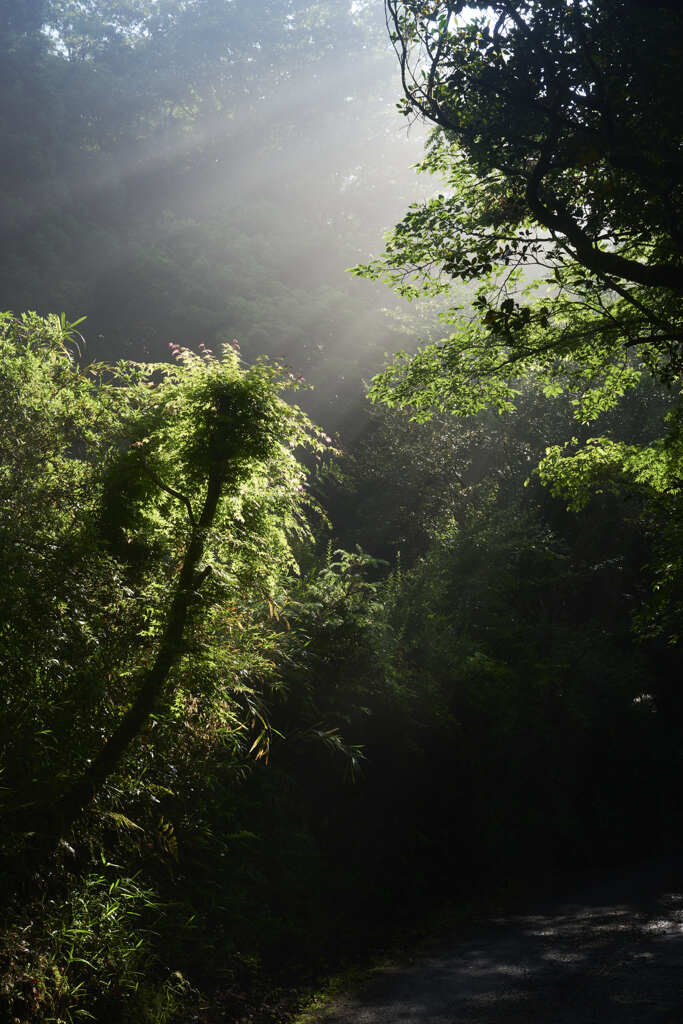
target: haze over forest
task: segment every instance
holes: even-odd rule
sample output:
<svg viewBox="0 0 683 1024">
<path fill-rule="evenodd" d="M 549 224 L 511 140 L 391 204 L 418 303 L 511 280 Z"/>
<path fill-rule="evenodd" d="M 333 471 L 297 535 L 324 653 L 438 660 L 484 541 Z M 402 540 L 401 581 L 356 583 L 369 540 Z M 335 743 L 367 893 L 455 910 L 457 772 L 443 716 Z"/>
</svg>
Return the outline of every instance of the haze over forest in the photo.
<svg viewBox="0 0 683 1024">
<path fill-rule="evenodd" d="M 344 271 L 382 249 L 382 238 L 421 189 L 412 167 L 422 155 L 423 128 L 409 125 L 396 109 L 400 84 L 380 4 L 254 4 L 248 13 L 242 3 L 152 4 L 51 5 L 49 26 L 14 50 L 3 66 L 3 137 L 12 143 L 12 160 L 3 161 L 1 222 L 3 239 L 0 308 L 66 312 L 69 318 L 88 316 L 80 329 L 86 341 L 84 359 L 169 359 L 168 343 L 215 346 L 236 337 L 247 359 L 267 353 L 287 362 L 321 393 L 302 400 L 329 429 L 354 418 L 362 394 L 361 377 L 368 378 L 403 341 L 383 308 L 397 303 Z M 6 34 L 41 16 L 41 3 L 6 7 Z"/>
<path fill-rule="evenodd" d="M 446 941 L 490 912 L 636 869 L 655 886 L 683 855 L 683 506 L 683 179 L 679 91 L 683 17 L 677 0 L 352 0 L 10 0 L 0 9 L 0 1024 L 117 1024 L 311 1024 L 329 980 L 369 966 L 389 948 L 412 954 L 419 936 Z M 592 1008 L 595 950 L 608 959 L 616 948 L 595 915 L 565 919 L 554 945 L 528 940 L 523 962 L 490 987 L 497 1024 L 512 1020 L 525 999 L 543 1000 L 543 958 L 553 959 L 558 1006 L 569 984 L 582 987 L 570 1024 L 639 1013 L 639 973 L 659 970 L 664 947 L 632 900 L 617 964 L 604 962 L 617 987 Z M 480 1020 L 479 982 L 466 967 L 460 1001 Z M 650 1016 L 665 1020 L 680 994 L 674 978 Z M 448 970 L 437 1001 L 451 1007 Z M 431 997 L 413 1001 L 426 1022 Z"/>
</svg>

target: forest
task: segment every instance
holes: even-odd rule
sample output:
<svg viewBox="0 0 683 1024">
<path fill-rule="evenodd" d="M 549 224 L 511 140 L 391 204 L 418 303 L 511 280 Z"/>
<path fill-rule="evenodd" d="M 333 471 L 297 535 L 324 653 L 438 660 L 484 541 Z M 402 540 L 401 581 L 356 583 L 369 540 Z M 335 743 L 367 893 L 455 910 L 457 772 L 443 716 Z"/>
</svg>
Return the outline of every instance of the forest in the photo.
<svg viewBox="0 0 683 1024">
<path fill-rule="evenodd" d="M 683 13 L 674 0 L 153 0 L 15 0 L 0 7 L 0 576 L 0 1023 L 184 1024 L 245 1021 L 286 1024 L 323 980 L 442 913 L 478 912 L 522 890 L 683 852 L 683 403 L 683 189 L 680 101 Z"/>
</svg>

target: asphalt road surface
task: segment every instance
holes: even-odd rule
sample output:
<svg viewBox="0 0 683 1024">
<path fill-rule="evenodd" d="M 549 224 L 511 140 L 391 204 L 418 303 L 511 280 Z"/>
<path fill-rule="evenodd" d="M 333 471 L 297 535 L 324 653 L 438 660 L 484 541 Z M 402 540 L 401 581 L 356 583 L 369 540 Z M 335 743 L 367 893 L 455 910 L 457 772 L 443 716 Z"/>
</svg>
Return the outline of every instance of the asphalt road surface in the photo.
<svg viewBox="0 0 683 1024">
<path fill-rule="evenodd" d="M 570 1024 L 683 1024 L 683 865 L 667 863 L 628 873 L 566 896 L 567 901 L 539 907 L 532 912 L 492 918 L 453 942 L 452 948 L 431 953 L 410 964 L 380 972 L 359 990 L 339 998 L 316 1018 L 323 1024 Z"/>
</svg>

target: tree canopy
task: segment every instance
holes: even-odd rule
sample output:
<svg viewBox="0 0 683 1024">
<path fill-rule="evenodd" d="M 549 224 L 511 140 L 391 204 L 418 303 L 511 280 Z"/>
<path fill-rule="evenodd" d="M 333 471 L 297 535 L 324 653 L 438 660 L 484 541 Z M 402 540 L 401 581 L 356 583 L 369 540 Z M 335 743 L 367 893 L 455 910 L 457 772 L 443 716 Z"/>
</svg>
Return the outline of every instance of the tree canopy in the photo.
<svg viewBox="0 0 683 1024">
<path fill-rule="evenodd" d="M 469 413 L 490 403 L 504 409 L 514 404 L 517 380 L 531 375 L 552 394 L 566 387 L 574 392 L 579 420 L 589 421 L 613 405 L 647 371 L 672 386 L 680 373 L 683 353 L 680 118 L 674 99 L 679 84 L 683 20 L 676 5 L 660 5 L 656 15 L 635 0 L 578 3 L 501 0 L 490 4 L 387 0 L 387 16 L 403 79 L 405 114 L 425 118 L 437 126 L 421 169 L 444 176 L 446 190 L 411 209 L 389 237 L 385 254 L 356 272 L 386 281 L 404 294 L 448 292 L 453 281 L 480 282 L 470 308 L 452 308 L 446 318 L 458 328 L 445 343 L 422 350 L 413 360 L 403 356 L 375 382 L 374 395 L 427 416 L 434 407 Z"/>
</svg>

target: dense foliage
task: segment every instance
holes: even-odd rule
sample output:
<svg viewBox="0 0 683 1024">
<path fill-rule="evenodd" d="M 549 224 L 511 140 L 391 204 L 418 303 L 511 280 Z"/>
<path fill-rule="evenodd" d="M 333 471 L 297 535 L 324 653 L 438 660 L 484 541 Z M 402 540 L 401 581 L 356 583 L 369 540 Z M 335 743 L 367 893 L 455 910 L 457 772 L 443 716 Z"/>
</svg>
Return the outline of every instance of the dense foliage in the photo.
<svg viewBox="0 0 683 1024">
<path fill-rule="evenodd" d="M 356 272 L 384 279 L 404 294 L 449 292 L 453 280 L 481 282 L 470 309 L 454 306 L 444 317 L 457 328 L 445 342 L 422 349 L 414 358 L 403 355 L 375 383 L 374 396 L 426 416 L 436 407 L 467 415 L 483 407 L 514 408 L 518 380 L 533 376 L 551 397 L 567 389 L 573 396 L 579 422 L 588 423 L 613 406 L 647 373 L 680 392 L 681 349 L 680 118 L 670 99 L 677 87 L 683 21 L 677 7 L 663 4 L 655 19 L 641 3 L 622 0 L 606 3 L 528 2 L 473 5 L 465 18 L 462 3 L 387 2 L 387 12 L 402 71 L 406 114 L 418 113 L 437 125 L 421 169 L 443 176 L 446 191 L 412 208 L 390 236 L 385 255 Z M 675 438 L 663 457 L 659 446 L 644 453 L 661 490 L 677 489 L 680 475 Z M 642 468 L 607 437 L 589 450 L 593 466 L 620 464 L 630 477 L 643 478 Z M 677 437 L 679 419 L 669 420 Z"/>
<path fill-rule="evenodd" d="M 157 788 L 167 792 L 181 760 L 218 730 L 237 758 L 247 750 L 259 758 L 267 752 L 271 728 L 261 708 L 277 645 L 270 621 L 281 598 L 284 582 L 295 566 L 289 540 L 306 533 L 304 472 L 293 454 L 296 447 L 322 445 L 303 413 L 278 398 L 279 370 L 261 363 L 244 370 L 230 345 L 220 358 L 177 350 L 177 364 L 77 367 L 73 329 L 63 321 L 32 316 L 2 319 L 3 476 L 2 481 L 3 622 L 1 659 L 5 681 L 2 733 L 5 810 L 16 824 L 3 842 L 17 848 L 16 870 L 51 853 L 95 798 L 100 817 L 142 830 L 127 801 L 140 802 L 140 778 L 146 777 L 143 803 L 158 802 Z"/>
</svg>

